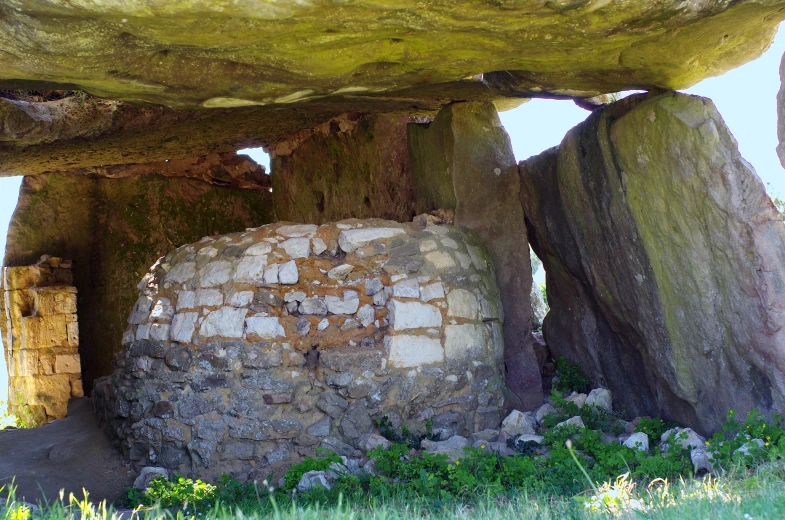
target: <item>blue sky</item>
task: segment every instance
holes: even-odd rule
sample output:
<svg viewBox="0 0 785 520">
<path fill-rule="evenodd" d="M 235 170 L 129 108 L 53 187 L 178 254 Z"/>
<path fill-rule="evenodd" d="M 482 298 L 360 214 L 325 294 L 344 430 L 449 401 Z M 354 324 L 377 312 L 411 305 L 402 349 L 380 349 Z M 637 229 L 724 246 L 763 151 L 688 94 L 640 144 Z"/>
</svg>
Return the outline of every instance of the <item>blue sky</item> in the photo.
<svg viewBox="0 0 785 520">
<path fill-rule="evenodd" d="M 760 177 L 768 184 L 770 195 L 785 196 L 785 173 L 776 156 L 776 95 L 780 85 L 779 64 L 785 50 L 785 31 L 780 31 L 772 47 L 760 58 L 720 77 L 708 79 L 685 92 L 708 97 L 713 100 L 738 142 L 741 153 L 755 168 Z M 515 109 L 502 113 L 501 119 L 510 136 L 517 159 L 523 160 L 559 143 L 568 130 L 587 117 L 588 113 L 570 101 L 533 100 Z M 0 178 L 0 255 L 4 251 L 8 224 L 15 207 L 21 178 Z M 269 170 L 269 158 L 260 149 L 242 150 Z M 0 401 L 5 400 L 6 376 L 3 356 L 0 356 Z M 542 269 L 537 279 L 544 281 Z"/>
</svg>

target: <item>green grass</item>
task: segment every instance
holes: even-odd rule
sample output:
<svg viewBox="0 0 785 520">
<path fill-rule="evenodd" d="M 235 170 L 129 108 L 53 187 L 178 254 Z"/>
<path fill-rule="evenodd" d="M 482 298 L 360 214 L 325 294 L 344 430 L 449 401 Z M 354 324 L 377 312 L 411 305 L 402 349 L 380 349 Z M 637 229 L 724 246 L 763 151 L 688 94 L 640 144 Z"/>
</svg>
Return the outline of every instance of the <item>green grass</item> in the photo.
<svg viewBox="0 0 785 520">
<path fill-rule="evenodd" d="M 693 520 L 749 519 L 785 519 L 785 466 L 779 463 L 766 465 L 753 471 L 729 474 L 718 479 L 708 477 L 703 479 L 668 481 L 657 480 L 646 486 L 633 485 L 624 480 L 603 485 L 598 492 L 583 493 L 575 497 L 555 497 L 518 495 L 479 499 L 470 503 L 436 504 L 430 501 L 404 500 L 399 499 L 358 501 L 348 504 L 344 500 L 327 507 L 318 503 L 285 506 L 272 504 L 270 494 L 261 488 L 256 502 L 230 507 L 220 504 L 196 517 L 205 519 L 268 518 L 279 520 L 355 519 L 404 520 L 423 518 L 467 520 L 516 519 L 596 519 L 609 518 Z M 5 502 L 0 499 L 0 520 L 25 520 L 35 518 L 50 520 L 80 518 L 85 520 L 118 518 L 112 508 L 73 497 L 56 501 L 36 515 L 15 501 L 12 492 Z M 152 519 L 165 518 L 192 518 L 181 511 L 150 509 L 138 509 L 138 518 Z"/>
</svg>

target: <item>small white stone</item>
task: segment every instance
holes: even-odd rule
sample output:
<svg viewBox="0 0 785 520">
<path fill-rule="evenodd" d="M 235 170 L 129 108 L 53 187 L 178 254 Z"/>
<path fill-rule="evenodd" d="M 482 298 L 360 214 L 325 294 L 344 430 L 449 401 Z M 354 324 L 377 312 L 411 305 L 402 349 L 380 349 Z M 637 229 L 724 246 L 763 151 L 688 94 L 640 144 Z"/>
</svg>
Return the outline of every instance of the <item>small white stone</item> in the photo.
<svg viewBox="0 0 785 520">
<path fill-rule="evenodd" d="M 299 291 L 292 291 L 285 294 L 284 301 L 287 302 L 302 302 L 306 297 L 305 292 Z"/>
<path fill-rule="evenodd" d="M 270 243 L 264 242 L 260 242 L 250 247 L 245 251 L 245 255 L 254 256 L 259 256 L 266 255 L 272 252 L 272 247 Z"/>
<path fill-rule="evenodd" d="M 196 291 L 196 305 L 206 307 L 215 307 L 223 305 L 223 295 L 220 290 L 214 289 L 200 289 Z"/>
<path fill-rule="evenodd" d="M 438 282 L 422 287 L 420 298 L 426 302 L 436 299 L 443 299 L 445 295 L 443 284 L 440 282 Z"/>
<path fill-rule="evenodd" d="M 462 359 L 473 352 L 477 354 L 481 357 L 483 353 L 489 350 L 491 343 L 489 329 L 483 324 L 475 324 L 451 325 L 445 326 L 445 356 L 449 359 Z"/>
<path fill-rule="evenodd" d="M 445 236 L 440 239 L 442 245 L 451 249 L 458 249 L 458 243 L 454 240 L 451 238 Z"/>
<path fill-rule="evenodd" d="M 195 291 L 179 291 L 177 298 L 176 308 L 178 311 L 182 309 L 191 309 L 195 307 Z"/>
<path fill-rule="evenodd" d="M 518 410 L 513 410 L 502 422 L 501 430 L 511 436 L 515 436 L 523 434 L 535 434 L 536 421 L 531 412 L 522 412 Z"/>
<path fill-rule="evenodd" d="M 222 307 L 222 308 L 212 312 L 205 319 L 200 328 L 199 335 L 206 337 L 210 337 L 219 336 L 231 338 L 238 338 L 242 337 L 247 309 L 238 309 L 231 307 Z"/>
<path fill-rule="evenodd" d="M 320 255 L 327 250 L 327 245 L 322 239 L 318 238 L 314 238 L 312 241 L 312 248 L 314 255 Z"/>
<path fill-rule="evenodd" d="M 173 341 L 185 343 L 191 343 L 199 313 L 193 312 L 187 312 L 185 313 L 179 313 L 174 316 L 173 319 L 170 331 L 170 336 Z"/>
<path fill-rule="evenodd" d="M 140 295 L 135 304 L 128 320 L 128 324 L 140 324 L 148 320 L 153 305 L 153 301 L 148 295 Z"/>
<path fill-rule="evenodd" d="M 580 416 L 576 416 L 564 421 L 558 423 L 554 428 L 559 428 L 565 426 L 575 426 L 584 430 L 585 426 L 581 417 Z"/>
<path fill-rule="evenodd" d="M 260 255 L 258 256 L 246 256 L 241 259 L 237 267 L 234 277 L 235 281 L 243 283 L 256 284 L 262 283 L 265 269 L 267 265 L 267 257 Z"/>
<path fill-rule="evenodd" d="M 467 254 L 460 251 L 457 251 L 454 253 L 462 269 L 468 269 L 472 265 L 471 258 Z"/>
<path fill-rule="evenodd" d="M 343 251 L 348 253 L 371 242 L 382 239 L 394 237 L 393 236 L 406 233 L 404 229 L 398 228 L 366 228 L 364 229 L 352 229 L 344 230 L 340 232 L 338 241 L 339 245 Z"/>
<path fill-rule="evenodd" d="M 448 253 L 443 251 L 435 251 L 425 255 L 425 260 L 432 264 L 434 268 L 440 270 L 454 268 L 456 265 L 454 258 Z"/>
<path fill-rule="evenodd" d="M 246 331 L 248 336 L 256 335 L 260 338 L 266 339 L 275 338 L 279 336 L 285 336 L 285 329 L 280 325 L 278 317 L 270 317 L 254 316 L 246 318 Z"/>
<path fill-rule="evenodd" d="M 323 315 L 327 314 L 328 310 L 327 306 L 323 299 L 316 297 L 311 298 L 307 298 L 303 300 L 299 307 L 300 314 L 313 315 Z"/>
<path fill-rule="evenodd" d="M 150 323 L 145 323 L 137 326 L 136 336 L 136 340 L 146 340 L 150 338 Z"/>
<path fill-rule="evenodd" d="M 404 280 L 394 284 L 392 289 L 394 297 L 411 298 L 419 298 L 420 296 L 419 281 L 415 278 Z"/>
<path fill-rule="evenodd" d="M 263 277 L 265 285 L 270 285 L 277 284 L 279 279 L 278 276 L 279 268 L 279 264 L 273 264 L 265 269 L 264 273 L 264 277 Z"/>
<path fill-rule="evenodd" d="M 200 287 L 213 287 L 221 285 L 225 283 L 231 279 L 232 266 L 230 262 L 224 261 L 217 261 L 206 264 L 203 268 L 199 270 L 200 282 Z"/>
<path fill-rule="evenodd" d="M 372 305 L 367 304 L 360 307 L 357 313 L 357 317 L 363 327 L 367 327 L 371 325 L 375 319 L 375 311 Z"/>
<path fill-rule="evenodd" d="M 476 296 L 472 293 L 464 289 L 457 289 L 452 291 L 447 295 L 448 311 L 447 315 L 451 317 L 456 317 L 468 319 L 477 319 L 479 308 Z"/>
<path fill-rule="evenodd" d="M 556 413 L 555 407 L 548 403 L 544 403 L 535 413 L 535 417 L 537 424 L 542 425 L 545 417 L 552 414 Z"/>
<path fill-rule="evenodd" d="M 414 301 L 412 302 L 404 302 L 392 299 L 388 305 L 388 315 L 391 327 L 395 330 L 403 330 L 434 327 L 441 327 L 442 323 L 442 316 L 440 310 L 434 306 Z"/>
<path fill-rule="evenodd" d="M 355 291 L 345 291 L 343 298 L 335 296 L 325 296 L 324 300 L 326 304 L 329 313 L 334 314 L 352 315 L 357 312 L 359 305 L 359 294 Z"/>
<path fill-rule="evenodd" d="M 168 298 L 158 298 L 150 313 L 150 319 L 162 321 L 170 321 L 174 313 L 174 309 L 171 302 Z"/>
<path fill-rule="evenodd" d="M 318 228 L 316 225 L 308 224 L 297 224 L 293 225 L 284 225 L 277 228 L 276 231 L 279 234 L 289 238 L 304 237 L 310 237 L 316 232 Z"/>
<path fill-rule="evenodd" d="M 354 270 L 354 266 L 350 264 L 343 264 L 333 268 L 329 270 L 327 274 L 328 278 L 335 280 L 341 281 L 345 280 L 348 275 Z"/>
<path fill-rule="evenodd" d="M 631 435 L 624 441 L 623 445 L 628 448 L 637 449 L 641 451 L 648 452 L 649 450 L 649 439 L 647 434 L 643 432 L 636 432 Z"/>
<path fill-rule="evenodd" d="M 325 318 L 321 320 L 317 326 L 317 330 L 322 331 L 328 328 L 329 326 L 329 319 Z"/>
<path fill-rule="evenodd" d="M 149 335 L 150 339 L 160 341 L 164 341 L 168 340 L 170 332 L 170 325 L 168 324 L 155 323 L 150 326 L 150 330 Z"/>
<path fill-rule="evenodd" d="M 183 283 L 192 279 L 196 272 L 196 264 L 193 262 L 186 262 L 175 265 L 166 275 L 166 280 L 173 283 Z"/>
<path fill-rule="evenodd" d="M 289 285 L 296 284 L 299 280 L 299 272 L 296 264 L 294 260 L 290 260 L 280 266 L 278 275 L 280 283 Z"/>
<path fill-rule="evenodd" d="M 429 338 L 424 336 L 408 335 L 400 335 L 398 336 L 386 336 L 384 339 L 385 348 L 388 353 L 388 360 L 390 365 L 397 368 L 407 368 L 436 363 L 442 363 L 444 360 L 444 353 L 440 340 Z"/>
<path fill-rule="evenodd" d="M 566 399 L 567 403 L 568 402 L 574 403 L 578 408 L 582 408 L 585 405 L 587 396 L 585 393 L 572 392 Z"/>
<path fill-rule="evenodd" d="M 212 247 L 204 247 L 197 252 L 198 256 L 205 256 L 209 258 L 213 258 L 217 256 L 218 255 L 218 251 L 216 248 Z"/>
<path fill-rule="evenodd" d="M 279 247 L 281 247 L 291 259 L 306 258 L 310 255 L 310 239 L 306 238 L 291 238 L 281 243 Z"/>
<path fill-rule="evenodd" d="M 230 306 L 237 307 L 245 307 L 249 305 L 253 300 L 254 294 L 252 291 L 242 291 L 233 294 L 228 302 Z"/>
<path fill-rule="evenodd" d="M 600 388 L 591 390 L 584 403 L 587 405 L 596 407 L 612 414 L 612 394 L 610 390 Z"/>
<path fill-rule="evenodd" d="M 438 246 L 434 240 L 424 240 L 420 242 L 419 246 L 420 252 L 425 253 L 430 252 L 436 250 Z"/>
<path fill-rule="evenodd" d="M 133 326 L 129 326 L 125 331 L 122 338 L 121 343 L 123 346 L 127 346 L 131 344 L 135 339 L 135 332 Z M 32 373 L 29 375 L 37 374 L 37 369 Z"/>
</svg>

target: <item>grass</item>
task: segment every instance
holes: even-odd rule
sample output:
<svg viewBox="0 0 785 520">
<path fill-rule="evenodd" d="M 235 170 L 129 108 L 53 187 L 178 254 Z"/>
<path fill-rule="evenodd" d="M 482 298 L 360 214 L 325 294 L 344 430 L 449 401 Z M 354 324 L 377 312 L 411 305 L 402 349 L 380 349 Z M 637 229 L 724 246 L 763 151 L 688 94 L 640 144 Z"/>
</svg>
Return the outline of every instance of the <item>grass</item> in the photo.
<svg viewBox="0 0 785 520">
<path fill-rule="evenodd" d="M 764 464 L 756 470 L 732 472 L 720 478 L 709 477 L 671 482 L 659 478 L 646 486 L 637 486 L 623 477 L 575 497 L 530 496 L 525 494 L 478 499 L 472 502 L 440 504 L 428 501 L 390 499 L 385 501 L 370 499 L 349 504 L 341 500 L 330 506 L 318 504 L 279 506 L 268 492 L 261 487 L 256 504 L 245 503 L 240 507 L 218 504 L 210 510 L 194 516 L 186 514 L 181 510 L 138 509 L 133 513 L 125 512 L 122 518 L 159 519 L 202 518 L 206 519 L 255 518 L 269 518 L 277 520 L 350 520 L 363 519 L 386 520 L 406 520 L 422 518 L 465 520 L 518 519 L 595 519 L 614 518 L 679 520 L 764 519 L 785 519 L 785 464 Z M 37 518 L 49 520 L 68 519 L 99 520 L 119 518 L 116 511 L 104 503 L 93 503 L 88 498 L 62 497 L 35 513 L 15 499 L 12 487 L 6 499 L 0 501 L 0 520 L 25 520 Z"/>
</svg>

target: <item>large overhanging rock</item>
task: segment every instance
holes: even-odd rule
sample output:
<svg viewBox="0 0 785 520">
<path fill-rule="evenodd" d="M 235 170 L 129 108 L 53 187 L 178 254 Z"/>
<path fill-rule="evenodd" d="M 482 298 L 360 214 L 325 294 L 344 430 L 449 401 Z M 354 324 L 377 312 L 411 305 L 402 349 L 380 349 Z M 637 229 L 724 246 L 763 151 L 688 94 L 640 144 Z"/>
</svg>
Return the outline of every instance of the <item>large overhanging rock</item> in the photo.
<svg viewBox="0 0 785 520">
<path fill-rule="evenodd" d="M 140 465 L 156 465 L 213 479 L 226 472 L 243 479 L 255 474 L 266 478 L 324 446 L 348 457 L 365 444 L 362 437 L 375 431 L 374 420 L 386 419 L 398 429 L 405 422 L 415 432 L 425 433 L 429 418 L 434 432 L 444 439 L 495 427 L 503 415 L 503 347 L 499 294 L 490 257 L 474 236 L 451 226 L 402 224 L 390 221 L 354 219 L 321 226 L 283 223 L 212 238 L 180 247 L 157 262 L 143 279 L 114 375 L 95 387 L 94 398 L 112 436 L 120 441 L 126 456 Z"/>
<path fill-rule="evenodd" d="M 632 97 L 609 106 L 569 132 L 560 147 L 521 163 L 522 194 L 531 244 L 545 265 L 550 312 L 544 322 L 544 333 L 551 351 L 581 364 L 594 380 L 609 388 L 630 413 L 664 416 L 709 431 L 719 426 L 730 408 L 745 413 L 756 406 L 765 413 L 785 412 L 785 224 L 765 192 L 762 182 L 739 154 L 736 143 L 711 102 L 706 99 L 671 93 L 650 97 Z"/>
<path fill-rule="evenodd" d="M 0 7 L 0 86 L 4 88 L 39 88 L 46 85 L 82 89 L 102 97 L 182 107 L 238 107 L 256 105 L 281 105 L 327 97 L 348 98 L 468 99 L 452 94 L 465 78 L 473 77 L 491 90 L 506 95 L 550 94 L 587 96 L 629 88 L 664 87 L 681 88 L 731 69 L 759 55 L 770 43 L 785 6 L 783 0 L 750 0 L 627 2 L 620 0 L 472 0 L 460 2 L 400 0 L 395 2 L 315 0 L 307 3 L 292 0 L 268 1 L 193 0 L 173 2 L 154 0 L 107 1 L 7 0 Z"/>
</svg>

